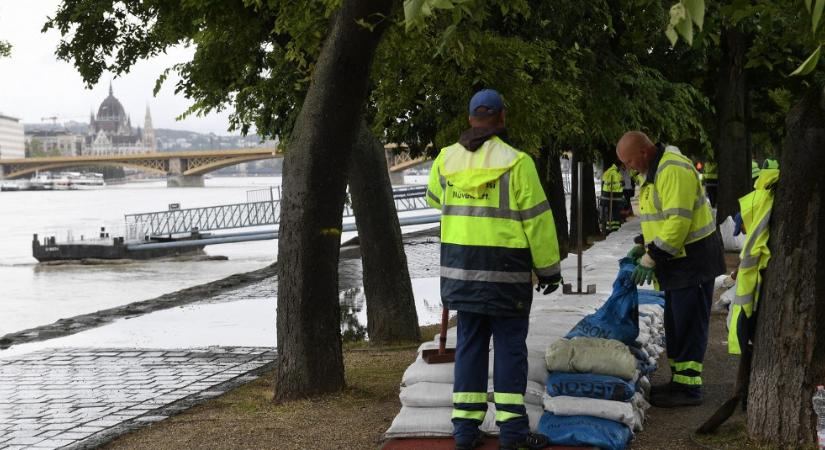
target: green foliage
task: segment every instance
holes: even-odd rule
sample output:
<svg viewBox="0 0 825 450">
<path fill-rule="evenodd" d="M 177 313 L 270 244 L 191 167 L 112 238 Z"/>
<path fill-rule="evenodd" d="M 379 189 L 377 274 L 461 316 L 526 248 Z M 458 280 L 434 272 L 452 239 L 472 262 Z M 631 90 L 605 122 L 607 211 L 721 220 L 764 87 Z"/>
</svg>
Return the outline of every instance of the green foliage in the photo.
<svg viewBox="0 0 825 450">
<path fill-rule="evenodd" d="M 320 0 L 303 2 L 302 7 L 295 7 L 294 2 L 286 0 L 147 0 L 143 1 L 85 0 L 64 0 L 55 15 L 44 26 L 43 30 L 56 29 L 64 36 L 57 49 L 58 57 L 74 64 L 88 86 L 94 85 L 106 70 L 118 75 L 128 72 L 138 60 L 149 58 L 175 46 L 191 46 L 196 49 L 192 60 L 168 68 L 158 77 L 155 93 L 172 72 L 180 76 L 174 91 L 193 100 L 193 104 L 180 116 L 201 115 L 230 108 L 230 129 L 247 133 L 253 125 L 262 137 L 272 137 L 290 130 L 309 83 L 314 63 L 325 35 L 330 16 L 340 5 L 340 0 Z"/>
<path fill-rule="evenodd" d="M 681 1 L 672 5 L 669 12 L 670 19 L 665 31 L 665 33 L 673 46 L 675 46 L 680 35 L 691 46 L 693 42 L 693 29 L 694 25 L 701 31 L 704 23 L 705 7 L 704 0 L 679 0 Z"/>
<path fill-rule="evenodd" d="M 11 52 L 11 48 L 12 48 L 10 44 L 4 41 L 0 41 L 0 58 L 10 56 Z"/>
</svg>

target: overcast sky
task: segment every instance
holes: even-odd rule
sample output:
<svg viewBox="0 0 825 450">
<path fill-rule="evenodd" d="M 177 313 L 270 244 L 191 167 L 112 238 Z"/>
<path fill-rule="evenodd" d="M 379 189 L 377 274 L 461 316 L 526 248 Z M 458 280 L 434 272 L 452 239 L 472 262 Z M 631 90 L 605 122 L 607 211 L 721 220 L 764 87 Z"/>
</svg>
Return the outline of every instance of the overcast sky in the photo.
<svg viewBox="0 0 825 450">
<path fill-rule="evenodd" d="M 8 42 L 13 46 L 10 58 L 0 58 L 0 113 L 20 118 L 27 123 L 40 123 L 43 117 L 58 116 L 58 122 L 73 120 L 88 122 L 90 110 L 97 111 L 99 105 L 108 94 L 110 75 L 105 75 L 93 89 L 87 90 L 75 68 L 69 63 L 57 60 L 54 54 L 60 37 L 58 31 L 52 30 L 45 34 L 40 32 L 47 16 L 53 16 L 60 0 L 38 0 L 24 1 L 0 0 L 0 39 Z M 174 79 L 170 76 L 156 98 L 151 95 L 155 80 L 164 69 L 176 63 L 191 59 L 192 49 L 177 48 L 167 54 L 136 64 L 130 73 L 112 80 L 114 94 L 131 117 L 133 126 L 143 126 L 146 106 L 150 108 L 154 127 L 186 130 L 227 135 L 228 113 L 212 114 L 206 117 L 191 117 L 178 122 L 174 119 L 192 103 L 181 96 L 174 96 Z"/>
</svg>

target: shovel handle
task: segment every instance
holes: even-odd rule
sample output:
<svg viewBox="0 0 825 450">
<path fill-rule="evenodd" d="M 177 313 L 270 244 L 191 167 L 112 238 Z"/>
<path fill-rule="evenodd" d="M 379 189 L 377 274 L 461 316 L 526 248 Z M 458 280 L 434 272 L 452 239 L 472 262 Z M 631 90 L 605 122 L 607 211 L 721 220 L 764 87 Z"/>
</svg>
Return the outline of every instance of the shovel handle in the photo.
<svg viewBox="0 0 825 450">
<path fill-rule="evenodd" d="M 442 307 L 442 313 L 441 326 L 439 340 L 439 354 L 443 354 L 445 353 L 447 337 L 446 337 L 449 318 L 449 312 L 447 308 Z"/>
</svg>

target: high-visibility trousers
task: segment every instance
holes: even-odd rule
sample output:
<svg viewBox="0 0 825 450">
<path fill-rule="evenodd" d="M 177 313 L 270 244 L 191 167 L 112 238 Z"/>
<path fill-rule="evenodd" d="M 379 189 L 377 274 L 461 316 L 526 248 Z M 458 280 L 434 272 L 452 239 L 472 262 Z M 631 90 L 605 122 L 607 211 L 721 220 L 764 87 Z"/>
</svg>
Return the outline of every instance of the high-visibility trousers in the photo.
<svg viewBox="0 0 825 450">
<path fill-rule="evenodd" d="M 673 382 L 690 391 L 700 391 L 702 384 L 703 358 L 706 350 L 714 280 L 684 288 L 665 291 L 665 304 L 664 317 L 666 349 L 671 369 Z"/>
<path fill-rule="evenodd" d="M 528 369 L 526 339 L 530 317 L 502 317 L 459 311 L 458 315 L 456 356 L 454 378 L 453 402 L 454 406 L 452 418 L 456 443 L 465 445 L 471 442 L 479 432 L 479 427 L 486 413 L 487 405 L 489 343 L 492 335 L 494 344 L 494 389 L 493 400 L 496 406 L 496 422 L 500 429 L 500 442 L 505 445 L 522 441 L 529 431 L 529 423 L 524 403 Z"/>
</svg>

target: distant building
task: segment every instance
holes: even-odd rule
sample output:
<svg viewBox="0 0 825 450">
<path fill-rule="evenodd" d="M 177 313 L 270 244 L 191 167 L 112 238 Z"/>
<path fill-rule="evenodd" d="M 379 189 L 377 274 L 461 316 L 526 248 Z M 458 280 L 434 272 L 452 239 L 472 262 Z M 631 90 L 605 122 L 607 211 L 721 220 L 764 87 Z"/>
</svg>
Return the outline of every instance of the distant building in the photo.
<svg viewBox="0 0 825 450">
<path fill-rule="evenodd" d="M 126 113 L 121 103 L 113 94 L 112 86 L 110 84 L 109 95 L 100 105 L 96 116 L 91 112 L 90 117 L 90 123 L 85 141 L 84 155 L 129 154 L 155 152 L 156 148 L 155 135 L 148 106 L 146 110 L 144 129 L 138 128 L 133 130 L 130 117 Z"/>
<path fill-rule="evenodd" d="M 18 118 L 11 117 L 0 114 L 0 159 L 12 159 L 25 157 L 25 143 L 23 125 Z"/>
<path fill-rule="evenodd" d="M 43 155 L 64 156 L 68 157 L 82 155 L 85 142 L 85 136 L 78 134 L 72 133 L 64 129 L 62 130 L 40 130 L 27 132 L 25 136 L 25 140 L 30 149 L 35 149 Z"/>
</svg>

